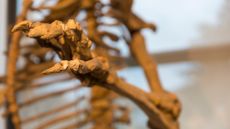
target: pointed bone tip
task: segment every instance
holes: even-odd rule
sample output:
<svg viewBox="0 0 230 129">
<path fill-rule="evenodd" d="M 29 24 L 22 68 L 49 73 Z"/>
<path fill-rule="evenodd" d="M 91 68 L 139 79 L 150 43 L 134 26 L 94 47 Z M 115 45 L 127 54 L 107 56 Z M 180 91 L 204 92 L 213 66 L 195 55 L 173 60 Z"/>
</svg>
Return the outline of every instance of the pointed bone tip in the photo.
<svg viewBox="0 0 230 129">
<path fill-rule="evenodd" d="M 29 29 L 31 27 L 32 23 L 31 21 L 23 21 L 15 25 L 14 26 L 11 31 L 12 32 L 16 32 L 16 31 Z"/>
<path fill-rule="evenodd" d="M 68 61 L 62 61 L 59 63 L 57 63 L 51 67 L 43 71 L 42 74 L 46 74 L 57 73 L 67 70 L 68 66 Z"/>
</svg>

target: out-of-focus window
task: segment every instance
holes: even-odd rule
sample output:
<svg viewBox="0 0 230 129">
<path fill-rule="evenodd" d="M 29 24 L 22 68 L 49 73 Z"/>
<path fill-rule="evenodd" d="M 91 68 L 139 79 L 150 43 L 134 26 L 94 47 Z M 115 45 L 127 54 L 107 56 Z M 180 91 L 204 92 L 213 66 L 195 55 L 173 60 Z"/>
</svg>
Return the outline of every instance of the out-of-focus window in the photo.
<svg viewBox="0 0 230 129">
<path fill-rule="evenodd" d="M 148 31 L 143 32 L 148 36 L 146 36 L 148 44 L 148 48 L 150 52 L 158 52 L 175 50 L 189 48 L 199 38 L 201 34 L 200 30 L 202 25 L 215 25 L 219 23 L 219 14 L 221 10 L 225 0 L 169 0 L 171 1 L 165 0 L 134 0 L 135 2 L 134 7 L 134 11 L 147 21 L 156 23 L 157 27 L 158 27 L 158 31 L 154 34 Z"/>
</svg>

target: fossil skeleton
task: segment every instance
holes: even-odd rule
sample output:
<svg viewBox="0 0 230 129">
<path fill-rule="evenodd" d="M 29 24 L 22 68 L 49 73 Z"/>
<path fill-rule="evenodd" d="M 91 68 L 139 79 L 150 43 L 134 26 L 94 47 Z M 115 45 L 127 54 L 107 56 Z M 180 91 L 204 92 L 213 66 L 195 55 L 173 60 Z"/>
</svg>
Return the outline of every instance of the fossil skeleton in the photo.
<svg viewBox="0 0 230 129">
<path fill-rule="evenodd" d="M 124 96 L 132 101 L 141 108 L 148 118 L 148 127 L 152 129 L 179 129 L 178 119 L 181 108 L 180 102 L 175 95 L 163 89 L 158 77 L 156 64 L 146 50 L 144 38 L 140 31 L 145 28 L 155 31 L 156 27 L 154 24 L 146 23 L 131 11 L 133 0 L 111 0 L 107 3 L 104 3 L 99 0 L 59 0 L 54 5 L 50 6 L 46 5 L 47 0 L 39 6 L 33 7 L 33 0 L 24 0 L 22 12 L 17 19 L 16 24 L 12 30 L 11 43 L 8 51 L 7 76 L 1 78 L 1 82 L 6 84 L 6 88 L 0 88 L 0 104 L 3 104 L 5 95 L 5 103 L 7 107 L 7 111 L 4 115 L 10 117 L 16 129 L 21 129 L 27 124 L 40 119 L 68 109 L 78 104 L 83 100 L 89 102 L 88 108 L 75 110 L 53 118 L 38 125 L 35 129 L 43 129 L 75 117 L 77 118 L 83 115 L 85 119 L 80 119 L 73 123 L 61 128 L 66 129 L 79 128 L 91 124 L 90 128 L 97 129 L 114 129 L 116 123 L 130 124 L 130 112 L 129 107 L 122 106 L 113 102 L 115 100 Z M 146 92 L 139 88 L 133 85 L 128 83 L 117 75 L 117 70 L 126 66 L 119 62 L 124 62 L 123 58 L 120 54 L 119 49 L 112 47 L 108 42 L 103 39 L 107 37 L 114 42 L 122 40 L 128 45 L 130 52 L 143 69 L 146 77 L 149 83 L 150 92 Z M 78 91 L 87 87 L 91 88 L 91 96 L 86 94 L 80 97 L 76 97 L 74 101 L 68 103 L 26 118 L 22 118 L 20 111 L 25 108 L 44 100 L 65 94 L 74 91 Z M 66 88 L 68 84 L 63 85 L 64 89 L 57 91 L 52 91 L 48 93 L 28 99 L 22 98 L 23 102 L 19 102 L 18 96 L 26 92 L 36 92 L 37 89 L 49 86 L 55 87 L 55 83 L 66 82 L 77 79 L 81 82 L 75 82 L 74 87 Z M 43 10 L 49 10 L 50 13 L 41 21 L 31 21 L 27 20 L 27 12 L 33 11 L 42 13 Z M 99 29 L 104 26 L 122 29 L 121 35 L 108 31 Z M 31 44 L 25 43 L 20 43 L 20 39 L 23 39 L 23 37 L 22 32 L 28 37 L 36 39 Z M 21 68 L 16 67 L 16 63 L 19 58 L 23 58 L 25 63 Z M 58 80 L 41 81 L 42 79 L 51 77 L 57 78 L 60 76 Z M 108 23 L 102 19 L 106 17 L 113 19 L 114 23 Z M 118 117 L 114 113 L 121 110 L 122 115 Z M 81 14 L 85 14 L 83 19 L 76 19 Z M 56 55 L 61 59 L 57 64 L 55 59 Z"/>
</svg>

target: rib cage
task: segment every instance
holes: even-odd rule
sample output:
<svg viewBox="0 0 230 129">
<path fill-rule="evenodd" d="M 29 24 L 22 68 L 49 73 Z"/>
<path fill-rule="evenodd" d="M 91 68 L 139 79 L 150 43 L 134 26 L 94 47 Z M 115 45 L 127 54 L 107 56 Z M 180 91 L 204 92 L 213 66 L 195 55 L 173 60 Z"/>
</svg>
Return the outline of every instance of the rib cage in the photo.
<svg viewBox="0 0 230 129">
<path fill-rule="evenodd" d="M 67 73 L 61 73 L 50 75 L 42 75 L 41 72 L 56 63 L 54 59 L 56 55 L 51 50 L 44 48 L 41 50 L 37 44 L 33 43 L 20 43 L 20 59 L 24 61 L 24 64 L 21 69 L 18 69 L 15 75 L 14 89 L 19 113 L 18 115 L 10 111 L 5 112 L 5 116 L 12 115 L 19 118 L 20 122 L 16 122 L 14 126 L 19 129 L 24 128 L 33 129 L 40 129 L 52 127 L 56 124 L 75 118 L 78 119 L 78 115 L 86 117 L 83 121 L 76 120 L 63 128 L 78 128 L 94 122 L 92 128 L 104 127 L 105 129 L 114 128 L 113 122 L 118 122 L 129 123 L 128 114 L 129 110 L 112 102 L 119 96 L 108 90 L 103 89 L 99 87 L 96 87 L 91 90 L 91 96 L 83 95 L 78 97 L 70 102 L 63 103 L 59 104 L 52 108 L 43 109 L 39 108 L 37 112 L 30 109 L 32 108 L 40 107 L 45 104 L 50 102 L 59 101 L 64 94 L 69 94 L 69 92 L 80 92 L 83 87 L 76 85 L 71 86 L 68 82 L 75 78 Z M 48 16 L 44 17 L 44 22 L 51 22 L 55 20 L 65 20 L 71 17 L 72 18 L 76 17 L 82 10 L 91 13 L 90 11 L 95 12 L 95 4 L 99 3 L 95 1 L 88 1 L 88 3 L 81 0 L 59 0 L 55 5 L 47 7 L 43 6 L 37 7 L 27 7 L 37 11 L 39 10 L 48 9 L 52 12 Z M 102 34 L 100 39 L 102 44 L 95 46 L 99 49 L 107 50 L 110 49 L 116 50 L 102 42 L 102 36 L 106 36 L 106 34 Z M 88 109 L 78 109 L 76 106 L 83 101 L 88 104 Z M 114 114 L 115 110 L 124 112 L 124 115 L 119 118 L 115 118 Z M 55 84 L 57 84 L 61 82 L 61 90 L 53 91 Z M 66 114 L 61 113 L 74 107 L 76 107 L 76 110 Z M 94 18 L 97 25 L 97 17 L 92 15 L 90 19 Z M 121 59 L 121 58 L 113 56 L 113 60 Z M 82 3 L 82 5 L 87 7 L 79 7 L 79 3 Z M 105 55 L 109 57 L 109 53 L 102 53 Z M 88 23 L 88 28 L 90 28 L 91 23 Z M 5 76 L 1 79 L 5 82 Z M 63 7 L 63 3 L 67 4 Z M 101 120 L 97 118 L 101 116 Z M 87 22 L 87 18 L 86 20 L 82 22 Z M 95 25 L 95 32 L 97 29 Z M 48 93 L 41 93 L 43 91 Z M 25 0 L 24 2 L 29 2 Z"/>
</svg>

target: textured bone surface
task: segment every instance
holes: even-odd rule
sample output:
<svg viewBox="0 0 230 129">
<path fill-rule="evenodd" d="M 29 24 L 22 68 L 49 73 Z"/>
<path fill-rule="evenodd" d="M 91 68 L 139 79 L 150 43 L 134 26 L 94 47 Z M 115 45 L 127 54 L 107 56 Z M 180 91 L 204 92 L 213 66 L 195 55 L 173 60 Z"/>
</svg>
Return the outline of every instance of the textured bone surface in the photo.
<svg viewBox="0 0 230 129">
<path fill-rule="evenodd" d="M 68 56 L 71 61 L 63 61 L 57 64 L 45 71 L 46 74 L 58 72 L 69 69 L 76 77 L 86 84 L 90 86 L 98 85 L 105 88 L 109 89 L 119 94 L 127 97 L 136 103 L 146 114 L 149 118 L 149 124 L 150 128 L 155 128 L 164 129 L 168 128 L 173 129 L 179 128 L 178 127 L 177 119 L 180 113 L 180 104 L 176 96 L 163 90 L 157 91 L 150 93 L 146 93 L 142 90 L 132 85 L 127 83 L 123 80 L 118 77 L 110 68 L 108 60 L 95 54 L 92 56 L 91 52 L 90 45 L 86 45 L 82 51 L 77 50 L 82 47 L 81 46 L 85 46 L 85 44 L 91 44 L 91 42 L 84 33 L 76 33 L 78 32 L 82 32 L 81 28 L 74 28 L 70 30 L 65 30 L 65 27 L 60 30 L 63 34 L 52 36 L 46 36 L 51 34 L 47 33 L 40 35 L 35 34 L 37 39 L 43 44 L 44 42 L 48 45 L 45 46 L 55 49 L 58 45 L 60 48 L 60 53 L 64 53 L 60 57 L 61 59 L 65 59 L 67 51 L 69 52 L 69 50 L 63 48 L 67 45 L 70 47 L 67 47 L 71 50 Z M 47 28 L 52 29 L 52 24 L 56 24 L 58 26 L 65 26 L 68 28 L 68 23 L 73 21 L 70 20 L 66 23 L 56 21 L 50 24 L 42 23 L 32 23 L 32 26 L 26 29 L 19 29 L 21 28 L 25 28 L 20 26 L 28 26 L 26 23 L 18 26 L 17 24 L 13 30 L 22 30 L 27 36 L 31 36 L 29 34 L 34 28 L 38 28 L 43 25 L 50 26 Z M 82 54 L 85 52 L 91 54 Z M 43 39 L 44 36 L 48 38 Z M 63 39 L 60 41 L 57 39 Z M 73 40 L 77 38 L 79 40 Z M 72 65 L 75 63 L 76 61 L 76 65 Z M 64 44 L 61 43 L 64 41 Z M 80 56 L 73 56 L 78 55 Z"/>
<path fill-rule="evenodd" d="M 91 126 L 88 128 L 99 129 L 115 129 L 117 123 L 129 126 L 132 121 L 130 118 L 132 110 L 130 110 L 129 105 L 121 105 L 115 101 L 125 97 L 132 101 L 144 112 L 148 119 L 147 126 L 152 129 L 179 129 L 178 119 L 180 114 L 181 106 L 177 96 L 163 89 L 158 76 L 157 65 L 153 59 L 149 56 L 145 43 L 144 36 L 141 32 L 142 29 L 149 29 L 156 32 L 156 25 L 144 21 L 134 13 L 132 11 L 133 0 L 111 0 L 106 4 L 99 0 L 59 0 L 52 5 L 47 4 L 49 1 L 43 1 L 40 5 L 35 7 L 32 0 L 24 0 L 23 4 L 23 8 L 12 31 L 11 42 L 9 46 L 7 77 L 1 77 L 1 82 L 5 84 L 7 87 L 4 93 L 0 93 L 0 101 L 5 100 L 3 104 L 7 104 L 7 110 L 5 114 L 12 122 L 15 129 L 40 129 L 53 127 L 71 129 Z M 117 71 L 128 66 L 124 62 L 124 57 L 120 54 L 120 50 L 111 43 L 120 43 L 121 39 L 126 43 L 131 54 L 136 61 L 143 69 L 149 84 L 150 91 L 145 91 L 132 84 L 125 82 L 127 81 L 117 75 Z M 33 21 L 27 20 L 27 13 L 32 12 L 42 13 L 45 10 L 49 10 L 49 14 L 43 17 L 42 21 Z M 119 34 L 109 31 L 99 29 L 103 26 L 116 28 L 123 31 Z M 72 101 L 66 100 L 63 103 L 63 96 L 71 94 L 73 91 L 76 95 Z M 114 19 L 114 23 L 108 23 L 102 20 L 105 17 Z M 35 39 L 29 44 L 24 41 L 24 36 Z M 20 68 L 16 65 L 21 57 L 25 63 Z M 30 110 L 36 109 L 40 107 L 37 112 L 30 114 Z M 80 108 L 83 102 L 86 103 L 84 109 Z M 83 17 L 79 21 L 78 16 L 83 14 Z M 89 92 L 81 92 L 87 88 Z M 60 127 L 57 125 L 62 124 L 66 125 Z M 29 93 L 31 97 L 25 97 Z M 74 84 L 69 83 L 74 80 Z M 103 11 L 105 7 L 107 11 Z M 44 105 L 41 103 L 49 103 Z M 111 40 L 104 40 L 107 38 Z M 74 122 L 70 122 L 74 119 Z"/>
</svg>

